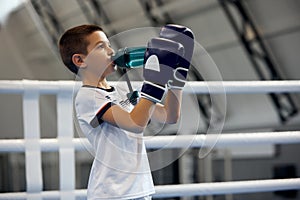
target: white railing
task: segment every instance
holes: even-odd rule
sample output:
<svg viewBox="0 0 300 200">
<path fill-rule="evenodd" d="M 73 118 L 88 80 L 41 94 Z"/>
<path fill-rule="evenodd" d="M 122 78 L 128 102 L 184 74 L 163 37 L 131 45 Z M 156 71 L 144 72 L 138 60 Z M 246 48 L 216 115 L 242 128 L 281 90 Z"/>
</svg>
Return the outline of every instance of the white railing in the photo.
<svg viewBox="0 0 300 200">
<path fill-rule="evenodd" d="M 250 93 L 278 93 L 291 92 L 300 93 L 300 80 L 291 80 L 289 81 L 230 81 L 220 82 L 216 81 L 200 82 L 188 82 L 189 87 L 185 87 L 185 92 L 204 93 L 209 93 L 213 94 L 220 93 L 235 94 Z M 75 92 L 81 85 L 81 82 L 71 81 L 35 81 L 30 80 L 16 81 L 10 81 L 0 80 L 0 93 L 22 93 L 25 91 L 25 87 L 29 87 L 33 89 L 38 90 L 40 94 L 55 94 L 63 88 L 73 88 Z M 135 86 L 140 86 L 142 82 L 134 82 L 133 80 L 132 85 Z M 116 82 L 112 82 L 113 85 L 117 84 Z"/>
<path fill-rule="evenodd" d="M 240 194 L 244 193 L 267 192 L 289 190 L 300 190 L 300 178 L 294 178 L 292 179 L 255 180 L 241 181 L 224 182 L 212 183 L 207 183 L 187 184 L 169 185 L 165 185 L 155 186 L 156 194 L 153 195 L 153 198 L 167 198 L 189 196 L 221 195 L 228 194 Z M 17 193 L 12 193 L 0 194 L 0 200 L 23 200 L 28 198 L 28 193 L 22 192 Z M 58 199 L 62 196 L 63 192 L 61 191 L 44 191 L 39 194 L 43 199 L 51 200 L 54 199 Z M 86 191 L 85 189 L 71 191 L 76 199 L 86 199 Z"/>
<path fill-rule="evenodd" d="M 22 81 L 0 81 L 0 94 L 22 94 L 23 98 L 23 109 L 24 139 L 8 140 L 0 140 L 0 152 L 25 152 L 26 178 L 27 190 L 23 193 L 4 193 L 0 194 L 0 199 L 32 199 L 36 200 L 43 199 L 82 199 L 86 198 L 86 190 L 75 190 L 75 150 L 83 150 L 89 146 L 87 139 L 77 138 L 73 138 L 72 105 L 72 101 L 73 93 L 77 91 L 81 84 L 74 81 L 36 81 L 24 80 Z M 156 193 L 154 197 L 167 197 L 200 195 L 227 194 L 272 191 L 279 190 L 300 189 L 300 178 L 295 179 L 243 181 L 239 182 L 208 183 L 156 186 Z M 294 81 L 241 81 L 219 82 L 189 82 L 188 87 L 185 88 L 185 92 L 192 93 L 212 93 L 210 94 L 223 93 L 237 94 L 244 93 L 278 93 L 289 92 L 300 93 L 300 81 L 296 80 Z M 220 134 L 216 146 L 246 145 L 253 144 L 277 144 L 300 143 L 300 135 L 298 131 L 293 132 L 287 132 L 236 134 Z M 45 139 L 40 139 L 39 108 L 39 96 L 43 94 L 55 94 L 57 97 L 57 138 Z M 202 147 L 206 138 L 218 136 L 211 134 L 209 135 L 169 136 L 158 136 L 145 138 L 147 148 L 180 148 L 184 147 L 195 148 Z M 41 155 L 42 151 L 59 151 L 60 185 L 59 191 L 43 191 Z M 139 82 L 133 82 L 133 85 L 141 83 Z"/>
<path fill-rule="evenodd" d="M 214 147 L 246 146 L 244 145 L 271 144 L 295 144 L 300 143 L 300 131 L 285 131 L 283 132 L 268 132 L 238 133 L 234 133 L 202 135 L 180 135 L 158 136 L 152 136 L 154 137 L 146 136 L 144 138 L 145 144 L 147 148 L 156 149 L 165 148 L 163 149 L 180 148 L 195 148 L 208 147 L 205 145 L 211 145 L 205 142 L 209 137 L 218 139 Z M 0 141 L 0 152 L 25 152 L 26 146 L 26 139 L 4 139 Z M 42 152 L 51 152 L 58 151 L 61 143 L 60 139 L 54 138 L 49 139 L 41 139 L 37 142 Z M 90 144 L 86 138 L 74 138 L 68 141 L 70 147 L 78 151 L 84 151 L 91 148 Z"/>
</svg>

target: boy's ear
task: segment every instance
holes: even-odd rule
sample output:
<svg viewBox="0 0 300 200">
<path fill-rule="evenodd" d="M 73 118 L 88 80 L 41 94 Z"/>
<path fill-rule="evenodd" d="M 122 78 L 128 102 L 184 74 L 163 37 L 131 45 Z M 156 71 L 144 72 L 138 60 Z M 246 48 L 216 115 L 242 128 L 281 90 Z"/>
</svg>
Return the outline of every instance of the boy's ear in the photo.
<svg viewBox="0 0 300 200">
<path fill-rule="evenodd" d="M 78 67 L 80 68 L 84 68 L 88 65 L 84 62 L 84 55 L 80 54 L 73 54 L 72 58 L 72 62 Z"/>
</svg>

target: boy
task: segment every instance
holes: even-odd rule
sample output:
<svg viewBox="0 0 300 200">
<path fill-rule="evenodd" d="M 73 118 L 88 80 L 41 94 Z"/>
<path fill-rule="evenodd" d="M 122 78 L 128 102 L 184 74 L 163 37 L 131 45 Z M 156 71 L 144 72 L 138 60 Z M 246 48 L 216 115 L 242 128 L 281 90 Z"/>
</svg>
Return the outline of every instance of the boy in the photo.
<svg viewBox="0 0 300 200">
<path fill-rule="evenodd" d="M 81 78 L 83 84 L 77 94 L 75 101 L 75 108 L 78 122 L 82 131 L 88 139 L 92 146 L 95 152 L 95 156 L 91 170 L 88 184 L 87 197 L 92 200 L 101 199 L 137 199 L 142 200 L 151 199 L 151 195 L 155 192 L 142 133 L 150 119 L 163 123 L 176 123 L 180 114 L 180 110 L 182 90 L 177 88 L 169 88 L 164 96 L 166 83 L 155 79 L 159 73 L 153 69 L 160 66 L 158 61 L 165 62 L 164 65 L 171 65 L 176 68 L 178 61 L 178 57 L 175 53 L 183 53 L 183 47 L 180 43 L 169 40 L 167 33 L 165 39 L 155 39 L 149 43 L 147 52 L 145 54 L 145 64 L 144 75 L 145 81 L 141 90 L 142 96 L 137 104 L 133 107 L 128 100 L 123 90 L 118 88 L 113 87 L 106 81 L 106 77 L 115 71 L 115 66 L 111 58 L 114 52 L 105 33 L 99 26 L 93 25 L 82 25 L 67 30 L 62 36 L 59 43 L 61 57 L 66 67 Z M 162 76 L 167 77 L 174 76 L 169 72 L 165 72 Z M 165 97 L 164 105 L 158 103 Z M 159 47 L 167 46 L 167 49 L 159 50 Z"/>
</svg>

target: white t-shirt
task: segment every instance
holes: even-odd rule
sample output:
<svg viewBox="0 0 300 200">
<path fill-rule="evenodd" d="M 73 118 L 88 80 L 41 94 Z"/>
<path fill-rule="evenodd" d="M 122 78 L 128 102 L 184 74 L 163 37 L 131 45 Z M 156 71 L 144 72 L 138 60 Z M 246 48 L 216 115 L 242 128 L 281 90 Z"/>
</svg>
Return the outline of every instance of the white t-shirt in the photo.
<svg viewBox="0 0 300 200">
<path fill-rule="evenodd" d="M 95 153 L 88 184 L 87 196 L 89 200 L 108 199 L 132 199 L 150 195 L 155 192 L 147 155 L 143 138 L 143 134 L 132 133 L 119 128 L 101 120 L 102 115 L 113 105 L 118 104 L 124 109 L 130 112 L 133 108 L 126 96 L 127 91 L 116 87 L 109 90 L 87 86 L 83 86 L 79 90 L 75 100 L 75 107 L 77 117 L 81 130 L 88 139 L 92 146 Z"/>
</svg>

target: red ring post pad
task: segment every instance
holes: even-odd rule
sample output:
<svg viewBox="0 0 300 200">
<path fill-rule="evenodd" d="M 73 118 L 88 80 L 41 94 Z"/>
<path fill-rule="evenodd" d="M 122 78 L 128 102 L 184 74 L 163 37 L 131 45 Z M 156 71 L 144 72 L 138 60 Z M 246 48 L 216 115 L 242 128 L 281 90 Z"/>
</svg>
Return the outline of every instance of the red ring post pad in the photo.
<svg viewBox="0 0 300 200">
<path fill-rule="evenodd" d="M 112 56 L 113 63 L 114 62 L 119 68 L 128 68 L 126 69 L 138 68 L 143 67 L 144 59 L 144 54 L 146 50 L 146 47 L 125 47 L 120 49 Z"/>
</svg>

